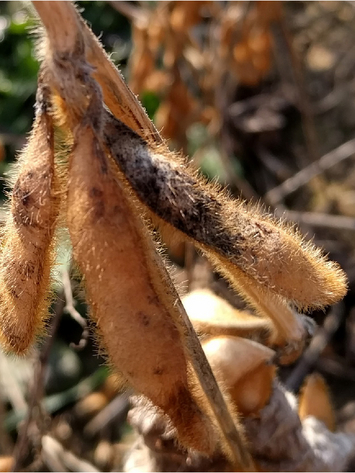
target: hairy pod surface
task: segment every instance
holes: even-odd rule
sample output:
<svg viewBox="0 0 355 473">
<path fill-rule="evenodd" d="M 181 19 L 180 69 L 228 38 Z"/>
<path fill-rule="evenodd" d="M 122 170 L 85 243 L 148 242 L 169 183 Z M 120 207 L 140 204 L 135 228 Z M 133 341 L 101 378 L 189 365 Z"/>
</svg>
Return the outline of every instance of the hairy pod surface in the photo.
<svg viewBox="0 0 355 473">
<path fill-rule="evenodd" d="M 173 155 L 164 147 L 153 148 L 124 124 L 107 113 L 105 127 L 105 141 L 112 155 L 141 201 L 156 215 L 195 241 L 206 254 L 215 254 L 222 264 L 228 262 L 267 289 L 291 301 L 302 309 L 319 308 L 336 302 L 344 296 L 347 288 L 345 275 L 336 263 L 327 260 L 310 243 L 305 243 L 297 232 L 269 216 L 260 213 L 257 207 L 252 207 L 231 198 L 219 188 L 208 183 L 180 159 Z"/>
<path fill-rule="evenodd" d="M 92 315 L 98 327 L 102 343 L 112 364 L 122 372 L 131 385 L 169 415 L 178 432 L 179 440 L 185 445 L 206 453 L 211 453 L 215 448 L 214 428 L 192 395 L 187 363 L 180 330 L 169 313 L 169 308 L 174 306 L 169 290 L 164 284 L 158 261 L 159 256 L 148 232 L 136 209 L 112 174 L 109 163 L 91 126 L 82 125 L 77 129 L 69 166 L 68 211 L 67 220 L 75 259 L 83 273 L 87 296 L 92 310 Z"/>
<path fill-rule="evenodd" d="M 52 121 L 46 110 L 47 105 L 40 102 L 37 106 L 36 118 L 27 145 L 21 154 L 17 165 L 18 171 L 11 194 L 11 207 L 4 230 L 0 268 L 0 340 L 5 350 L 21 354 L 25 353 L 34 341 L 35 337 L 43 332 L 49 303 L 50 270 L 54 259 L 54 246 L 53 239 L 58 212 L 59 202 L 54 171 L 54 149 Z"/>
</svg>

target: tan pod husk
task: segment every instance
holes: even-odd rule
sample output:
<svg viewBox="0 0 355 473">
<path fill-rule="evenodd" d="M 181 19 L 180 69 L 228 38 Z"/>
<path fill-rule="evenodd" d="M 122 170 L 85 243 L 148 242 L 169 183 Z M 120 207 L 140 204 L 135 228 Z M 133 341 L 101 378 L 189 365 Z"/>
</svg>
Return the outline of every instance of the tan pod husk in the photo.
<svg viewBox="0 0 355 473">
<path fill-rule="evenodd" d="M 212 338 L 203 343 L 203 348 L 210 364 L 220 385 L 224 385 L 233 401 L 241 414 L 246 415 L 257 414 L 265 405 L 269 400 L 276 371 L 275 365 L 273 365 L 274 351 L 258 343 L 238 337 L 231 337 L 221 336 Z"/>
<path fill-rule="evenodd" d="M 142 202 L 163 221 L 171 225 L 191 239 L 209 256 L 216 265 L 222 267 L 226 262 L 237 268 L 236 279 L 239 271 L 269 291 L 291 301 L 301 308 L 320 308 L 336 302 L 344 296 L 347 288 L 346 277 L 337 264 L 325 259 L 321 252 L 310 244 L 305 242 L 295 230 L 268 215 L 261 213 L 257 206 L 249 206 L 242 202 L 231 198 L 216 185 L 209 184 L 181 159 L 169 152 L 165 146 L 150 145 L 124 124 L 107 113 L 105 128 L 105 139 L 113 157 Z M 234 272 L 229 266 L 228 273 Z"/>
<path fill-rule="evenodd" d="M 299 399 L 299 403 L 298 412 L 301 420 L 302 420 L 309 416 L 312 416 L 323 422 L 330 432 L 335 432 L 335 415 L 330 396 L 329 389 L 323 377 L 318 373 L 313 373 L 307 377 L 301 389 L 301 393 Z"/>
<path fill-rule="evenodd" d="M 295 230 L 268 215 L 261 213 L 259 208 L 231 198 L 221 188 L 206 181 L 181 158 L 173 154 L 163 145 L 150 145 L 120 121 L 106 112 L 104 132 L 106 144 L 113 158 L 142 203 L 149 208 L 152 218 L 164 232 L 165 237 L 180 235 L 184 239 L 189 239 L 206 254 L 218 271 L 230 281 L 233 287 L 261 317 L 270 318 L 274 323 L 273 344 L 281 347 L 280 362 L 285 365 L 294 362 L 301 354 L 309 334 L 301 318 L 289 305 L 288 300 L 303 309 L 320 308 L 337 301 L 345 295 L 347 288 L 345 275 L 337 264 L 327 261 L 315 247 L 305 242 Z"/>
<path fill-rule="evenodd" d="M 238 336 L 268 343 L 272 336 L 274 328 L 272 323 L 269 318 L 255 316 L 246 311 L 236 309 L 224 299 L 218 296 L 208 289 L 198 289 L 189 293 L 182 297 L 182 301 L 186 311 L 196 331 L 204 335 L 223 335 Z"/>
<path fill-rule="evenodd" d="M 98 327 L 102 343 L 112 364 L 120 369 L 130 384 L 168 414 L 177 429 L 180 442 L 207 454 L 214 450 L 216 442 L 213 425 L 198 405 L 191 392 L 187 363 L 179 329 L 173 321 L 163 301 L 161 292 L 163 288 L 159 289 L 159 274 L 154 274 L 157 255 L 151 238 L 136 210 L 112 175 L 109 165 L 91 126 L 82 125 L 76 132 L 74 148 L 70 160 L 68 199 L 68 226 L 73 246 L 74 257 L 83 274 L 87 297 L 92 309 L 92 315 Z"/>
<path fill-rule="evenodd" d="M 299 357 L 302 352 L 307 334 L 306 327 L 303 317 L 292 311 L 283 301 L 272 294 L 266 294 L 263 288 L 250 281 L 250 285 L 244 284 L 245 292 L 240 290 L 240 285 L 236 288 L 261 316 L 255 316 L 245 311 L 237 310 L 226 301 L 206 289 L 193 291 L 183 297 L 184 306 L 193 324 L 196 331 L 205 337 L 223 335 L 249 338 L 277 350 L 278 360 L 281 364 L 289 364 Z"/>
<path fill-rule="evenodd" d="M 1 456 L 0 457 L 0 472 L 6 472 L 13 471 L 14 459 L 14 457 L 13 456 L 9 456 L 3 455 Z"/>
<path fill-rule="evenodd" d="M 169 338 L 177 336 L 176 331 L 180 330 L 185 339 L 180 341 L 185 357 L 185 372 L 175 375 L 173 368 L 169 378 L 180 380 L 172 388 L 172 398 L 167 400 L 168 393 L 152 387 L 145 380 L 148 373 L 141 369 L 142 381 L 136 379 L 132 383 L 139 391 L 139 386 L 147 386 L 148 392 L 156 393 L 157 405 L 178 405 L 178 409 L 171 408 L 169 412 L 175 425 L 180 425 L 179 436 L 185 444 L 193 448 L 208 451 L 212 448 L 221 448 L 228 456 L 235 468 L 253 468 L 251 458 L 226 406 L 198 340 L 162 262 L 151 240 L 147 250 L 141 240 L 145 238 L 145 225 L 137 215 L 134 222 L 138 220 L 144 231 L 135 235 L 134 241 L 137 243 L 134 252 L 143 244 L 143 248 L 135 261 L 135 271 L 152 268 L 150 275 L 143 271 L 141 278 L 146 280 L 147 291 L 153 291 L 153 295 L 149 302 L 151 309 L 156 303 L 155 294 L 163 305 L 163 312 L 171 319 L 168 323 Z M 91 76 L 93 70 L 85 59 L 85 47 L 81 33 L 88 31 L 78 18 L 77 13 L 71 4 L 63 2 L 55 2 L 53 6 L 42 2 L 33 2 L 46 28 L 47 36 L 44 60 L 52 90 L 58 99 L 55 105 L 60 107 L 56 112 L 67 130 L 75 137 L 88 125 L 88 129 L 98 131 L 100 118 L 98 114 L 102 108 L 101 98 L 88 114 L 86 111 L 97 88 Z M 100 179 L 100 172 L 93 175 L 85 168 L 84 190 L 82 185 L 77 188 L 84 191 L 78 198 L 69 199 L 68 225 L 72 235 L 74 251 L 80 240 L 78 236 L 83 229 L 80 223 L 74 228 L 72 218 L 78 223 L 78 217 L 91 222 L 86 229 L 92 224 L 90 218 L 92 207 L 87 208 L 88 216 L 76 211 L 81 197 L 86 196 L 84 204 L 93 200 L 97 203 L 95 208 L 100 216 L 101 195 L 87 195 L 91 188 L 90 184 L 93 177 Z M 102 248 L 100 242 L 117 241 L 117 234 L 124 234 L 117 231 L 117 222 L 115 227 L 111 227 L 111 237 L 107 240 L 96 226 L 94 239 L 90 239 L 90 244 L 86 241 L 78 257 L 80 269 L 90 279 L 85 268 L 96 257 L 95 252 Z M 110 181 L 111 191 L 118 186 L 121 191 L 119 195 L 119 204 L 110 208 L 113 215 L 125 201 L 134 214 L 140 213 L 138 207 L 131 202 L 132 198 L 124 179 L 115 172 L 115 182 Z M 195 401 L 193 392 L 195 389 L 201 397 L 206 400 L 207 409 L 212 416 L 220 436 L 220 443 L 212 440 L 215 431 L 211 421 L 202 411 Z M 103 341 L 111 361 L 118 368 L 125 370 L 128 380 L 132 377 L 129 365 L 127 370 L 114 356 L 110 351 L 116 345 L 111 345 L 109 350 L 105 341 Z M 95 314 L 97 306 L 90 294 L 92 290 L 91 286 L 87 296 Z M 92 274 L 100 274 L 100 281 L 102 266 L 94 262 Z M 82 179 L 79 165 L 72 179 L 79 183 Z M 103 167 L 101 173 L 102 178 L 105 156 L 100 145 L 99 161 Z M 134 300 L 138 294 L 129 284 L 122 287 L 133 291 L 130 300 Z M 122 258 L 125 265 L 124 270 L 129 271 L 130 258 Z M 154 359 L 157 372 L 155 376 L 160 377 L 159 360 Z M 130 339 L 120 340 L 121 347 L 130 345 Z M 57 21 L 65 19 L 62 32 L 58 28 Z M 141 267 L 143 251 L 149 263 Z M 89 147 L 89 160 L 97 150 Z M 168 344 L 160 339 L 159 344 L 167 349 Z M 166 383 L 160 382 L 161 389 L 165 389 Z M 74 190 L 75 186 L 71 186 L 72 195 L 77 195 Z M 133 228 L 128 224 L 124 229 L 129 231 Z M 113 259 L 109 257 L 105 260 L 110 262 L 111 267 Z M 128 349 L 136 350 L 133 343 Z M 97 320 L 99 326 L 102 318 L 98 316 Z M 83 123 L 84 116 L 90 123 Z M 143 355 L 142 360 L 147 354 L 142 348 Z M 74 168 L 70 166 L 69 176 Z M 104 251 L 114 251 L 114 247 Z M 110 337 L 113 333 L 107 328 Z M 75 139 L 77 149 L 79 141 Z M 186 403 L 186 409 L 180 408 Z M 121 241 L 128 241 L 123 236 Z M 104 339 L 103 330 L 100 336 Z M 196 375 L 196 381 L 191 380 Z M 189 376 L 190 370 L 194 375 Z M 75 233 L 79 240 L 75 240 Z M 196 428 L 191 427 L 196 423 Z M 153 280 L 155 285 L 151 287 Z M 85 189 L 88 184 L 89 190 Z M 87 240 L 86 234 L 83 239 Z"/>
<path fill-rule="evenodd" d="M 4 228 L 0 266 L 0 341 L 6 351 L 10 351 L 23 355 L 32 345 L 36 336 L 43 333 L 48 315 L 50 276 L 51 266 L 54 260 L 54 232 L 59 209 L 59 196 L 54 168 L 54 150 L 53 125 L 47 109 L 48 105 L 40 90 L 37 106 L 37 112 L 32 131 L 25 148 L 21 154 L 17 165 L 18 171 L 11 194 L 11 208 Z"/>
</svg>

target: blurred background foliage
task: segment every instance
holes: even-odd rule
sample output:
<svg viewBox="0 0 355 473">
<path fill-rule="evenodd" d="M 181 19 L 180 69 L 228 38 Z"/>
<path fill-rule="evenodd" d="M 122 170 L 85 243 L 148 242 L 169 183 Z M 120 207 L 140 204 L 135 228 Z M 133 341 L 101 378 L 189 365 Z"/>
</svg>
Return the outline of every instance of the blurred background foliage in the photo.
<svg viewBox="0 0 355 473">
<path fill-rule="evenodd" d="M 81 1 L 78 7 L 124 76 L 172 147 L 189 155 L 204 174 L 227 185 L 234 195 L 262 202 L 273 211 L 299 223 L 302 231 L 343 267 L 349 278 L 349 290 L 337 331 L 333 334 L 315 367 L 327 377 L 337 409 L 338 421 L 354 431 L 355 345 L 355 173 L 354 169 L 355 135 L 355 4 L 351 2 L 113 2 Z M 96 417 L 117 395 L 112 378 L 108 377 L 95 344 L 89 339 L 84 348 L 79 351 L 71 345 L 80 343 L 82 328 L 64 307 L 65 291 L 58 287 L 58 299 L 51 310 L 64 312 L 49 359 L 45 388 L 46 410 L 52 417 L 46 418 L 48 428 L 63 444 L 102 470 L 120 467 L 125 444 L 121 439 L 129 431 L 125 419 L 128 401 L 121 397 L 121 405 L 106 415 L 106 423 Z M 36 26 L 27 3 L 2 1 L 0 5 L 0 174 L 4 176 L 24 143 L 33 118 L 38 67 L 35 51 Z M 0 381 L 13 372 L 14 382 L 10 387 L 2 381 L 4 426 L 0 436 L 0 455 L 12 451 L 33 372 L 31 361 L 6 359 L 0 355 Z M 190 290 L 199 287 L 209 287 L 239 308 L 243 304 L 190 245 L 169 245 L 168 250 L 176 271 L 176 280 Z M 290 191 L 281 186 L 302 171 L 306 178 Z M 73 276 L 71 284 L 75 299 L 81 300 L 80 286 Z M 87 310 L 84 303 L 77 302 L 76 309 L 85 319 Z M 314 312 L 314 317 L 321 326 L 327 314 Z M 318 168 L 317 176 L 311 180 L 312 167 Z M 29 465 L 35 456 L 32 451 L 26 460 Z M 99 425 L 104 426 L 104 433 L 99 433 Z M 323 158 L 324 167 L 316 167 Z M 20 396 L 13 400 L 17 388 Z M 280 375 L 287 379 L 289 371 Z"/>
</svg>

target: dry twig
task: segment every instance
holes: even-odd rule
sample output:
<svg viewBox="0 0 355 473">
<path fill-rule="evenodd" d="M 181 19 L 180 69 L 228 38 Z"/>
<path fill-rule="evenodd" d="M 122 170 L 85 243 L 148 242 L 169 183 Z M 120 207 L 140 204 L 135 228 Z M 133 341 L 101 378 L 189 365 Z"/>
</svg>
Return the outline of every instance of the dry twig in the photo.
<svg viewBox="0 0 355 473">
<path fill-rule="evenodd" d="M 129 407 L 129 397 L 133 392 L 129 390 L 124 393 L 117 396 L 92 419 L 87 424 L 84 429 L 84 435 L 91 437 L 95 436 L 111 423 L 117 422 L 118 419 L 127 414 Z"/>
<path fill-rule="evenodd" d="M 46 435 L 42 437 L 42 455 L 45 462 L 51 471 L 62 471 L 85 472 L 98 472 L 98 469 L 88 462 L 78 457 L 71 452 L 67 450 L 55 439 L 52 436 Z"/>
<path fill-rule="evenodd" d="M 81 326 L 83 330 L 81 338 L 78 344 L 72 343 L 71 342 L 71 346 L 78 349 L 81 349 L 85 347 L 89 335 L 89 331 L 87 322 L 85 318 L 75 309 L 74 304 L 74 300 L 72 292 L 71 283 L 69 272 L 65 269 L 62 273 L 62 279 L 64 292 L 66 303 L 64 311 L 68 312 L 75 321 Z"/>
<path fill-rule="evenodd" d="M 298 172 L 278 186 L 272 189 L 265 194 L 264 199 L 270 204 L 274 206 L 283 200 L 286 196 L 295 191 L 300 187 L 308 183 L 312 179 L 345 159 L 354 155 L 355 151 L 355 138 L 344 143 L 337 148 L 326 154 L 318 160 L 307 166 Z"/>
<path fill-rule="evenodd" d="M 333 215 L 324 213 L 316 212 L 303 212 L 299 211 L 287 210 L 279 207 L 274 213 L 278 216 L 299 224 L 304 224 L 313 227 L 328 228 L 338 230 L 342 230 L 355 231 L 355 218 L 342 215 Z"/>
</svg>

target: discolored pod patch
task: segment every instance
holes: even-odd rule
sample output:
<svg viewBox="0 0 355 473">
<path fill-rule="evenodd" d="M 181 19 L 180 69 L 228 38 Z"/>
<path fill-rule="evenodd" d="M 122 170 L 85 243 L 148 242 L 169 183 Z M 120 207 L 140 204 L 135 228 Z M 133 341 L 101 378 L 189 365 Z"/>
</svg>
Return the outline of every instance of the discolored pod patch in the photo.
<svg viewBox="0 0 355 473">
<path fill-rule="evenodd" d="M 18 177 L 12 191 L 12 204 L 11 208 L 14 221 L 21 232 L 23 227 L 31 227 L 37 230 L 48 231 L 48 222 L 51 221 L 51 207 L 50 203 L 51 197 L 51 186 L 47 184 L 53 179 L 52 171 L 46 162 L 39 163 L 29 170 L 25 169 Z"/>
<path fill-rule="evenodd" d="M 302 309 L 320 308 L 338 301 L 345 295 L 347 288 L 346 276 L 337 264 L 326 259 L 319 250 L 304 241 L 298 233 L 270 216 L 261 213 L 256 206 L 249 206 L 238 200 L 233 199 L 219 187 L 208 183 L 194 171 L 182 160 L 172 155 L 166 147 L 151 146 L 124 124 L 107 113 L 105 127 L 105 142 L 113 157 L 141 201 L 164 222 L 169 224 L 193 240 L 208 256 L 216 254 L 222 265 L 224 261 L 235 266 L 253 280 L 268 290 L 293 302 Z"/>
</svg>

